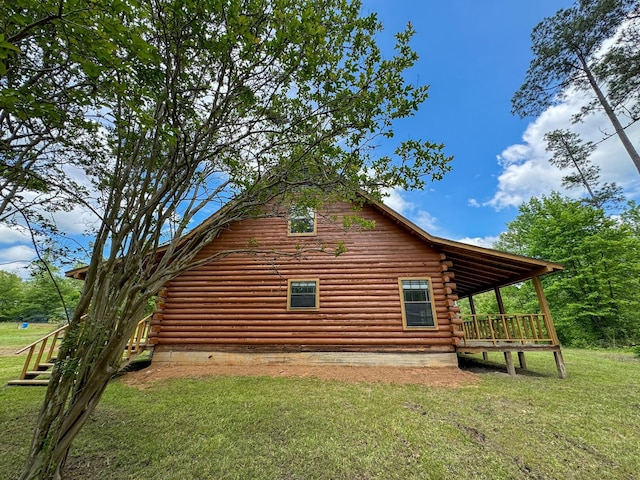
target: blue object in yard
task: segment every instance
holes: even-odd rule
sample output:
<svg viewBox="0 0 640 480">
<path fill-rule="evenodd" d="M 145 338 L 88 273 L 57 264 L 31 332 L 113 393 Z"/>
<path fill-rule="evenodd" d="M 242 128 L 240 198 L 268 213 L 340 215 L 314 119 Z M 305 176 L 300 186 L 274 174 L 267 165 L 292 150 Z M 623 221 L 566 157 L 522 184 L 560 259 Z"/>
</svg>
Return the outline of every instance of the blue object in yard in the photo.
<svg viewBox="0 0 640 480">
<path fill-rule="evenodd" d="M 26 329 L 28 326 L 28 322 L 23 322 L 20 327 L 22 329 Z"/>
</svg>

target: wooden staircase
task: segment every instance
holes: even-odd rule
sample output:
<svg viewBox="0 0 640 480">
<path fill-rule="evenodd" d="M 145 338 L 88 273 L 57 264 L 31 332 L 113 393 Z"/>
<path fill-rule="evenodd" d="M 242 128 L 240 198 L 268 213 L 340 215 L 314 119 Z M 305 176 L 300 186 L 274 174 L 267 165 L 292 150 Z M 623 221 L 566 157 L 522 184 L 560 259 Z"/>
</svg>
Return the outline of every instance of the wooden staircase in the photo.
<svg viewBox="0 0 640 480">
<path fill-rule="evenodd" d="M 28 351 L 22 371 L 18 379 L 9 381 L 7 385 L 20 386 L 44 386 L 48 385 L 60 343 L 67 331 L 68 325 L 64 325 L 45 336 L 17 351 L 16 354 L 21 354 Z M 152 315 L 149 315 L 138 322 L 136 329 L 130 338 L 123 352 L 123 367 L 127 365 L 138 355 L 146 349 L 150 323 Z"/>
</svg>

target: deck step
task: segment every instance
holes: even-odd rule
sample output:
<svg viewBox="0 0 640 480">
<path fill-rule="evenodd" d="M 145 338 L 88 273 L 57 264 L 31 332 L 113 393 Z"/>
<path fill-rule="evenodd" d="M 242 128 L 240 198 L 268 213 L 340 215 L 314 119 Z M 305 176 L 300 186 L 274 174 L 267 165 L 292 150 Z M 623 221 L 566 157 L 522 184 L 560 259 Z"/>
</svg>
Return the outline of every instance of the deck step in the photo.
<svg viewBox="0 0 640 480">
<path fill-rule="evenodd" d="M 50 383 L 48 379 L 27 379 L 23 380 L 12 380 L 7 382 L 8 385 L 13 386 L 46 386 Z"/>
<path fill-rule="evenodd" d="M 31 377 L 42 376 L 50 376 L 52 372 L 51 370 L 37 370 L 35 371 L 29 371 L 25 372 L 25 376 Z"/>
</svg>

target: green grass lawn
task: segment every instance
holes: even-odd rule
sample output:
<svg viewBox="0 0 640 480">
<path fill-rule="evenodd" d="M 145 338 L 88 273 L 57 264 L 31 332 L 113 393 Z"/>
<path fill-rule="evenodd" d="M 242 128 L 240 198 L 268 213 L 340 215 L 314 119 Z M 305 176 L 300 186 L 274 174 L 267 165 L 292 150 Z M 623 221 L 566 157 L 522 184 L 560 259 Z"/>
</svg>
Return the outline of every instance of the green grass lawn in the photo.
<svg viewBox="0 0 640 480">
<path fill-rule="evenodd" d="M 528 354 L 527 361 L 532 374 L 513 377 L 489 369 L 480 374 L 480 381 L 472 386 L 449 388 L 410 385 L 356 384 L 306 378 L 226 377 L 166 380 L 141 390 L 113 380 L 94 415 L 77 439 L 68 462 L 68 478 L 75 479 L 420 479 L 635 479 L 640 473 L 640 361 L 627 353 L 567 349 L 564 353 L 570 378 L 558 380 L 552 354 Z M 0 387 L 0 478 L 15 478 L 21 467 L 44 388 Z M 18 375 L 22 359 L 5 356 L 0 357 L 0 382 Z"/>
<path fill-rule="evenodd" d="M 6 322 L 0 324 L 0 351 L 6 354 L 6 350 L 17 350 L 46 335 L 57 328 L 57 325 L 43 323 L 37 324 L 28 324 L 26 329 L 19 328 L 22 323 Z"/>
</svg>

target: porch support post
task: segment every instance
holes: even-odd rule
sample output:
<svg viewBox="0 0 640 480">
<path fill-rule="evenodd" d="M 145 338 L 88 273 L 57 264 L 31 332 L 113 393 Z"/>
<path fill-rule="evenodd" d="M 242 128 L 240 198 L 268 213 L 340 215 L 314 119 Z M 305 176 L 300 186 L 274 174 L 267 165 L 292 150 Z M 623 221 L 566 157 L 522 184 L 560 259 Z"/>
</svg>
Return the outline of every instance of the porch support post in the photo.
<svg viewBox="0 0 640 480">
<path fill-rule="evenodd" d="M 505 315 L 505 310 L 503 301 L 499 287 L 495 287 L 494 290 L 498 307 L 500 315 Z"/>
<path fill-rule="evenodd" d="M 554 356 L 559 377 L 563 379 L 567 378 L 567 374 L 560 346 L 560 344 L 548 304 L 538 275 L 533 275 L 531 279 L 537 294 L 541 310 L 545 316 L 545 322 L 548 332 L 553 343 L 558 348 L 554 352 Z"/>
<path fill-rule="evenodd" d="M 519 363 L 521 368 L 526 370 L 527 368 L 526 360 L 524 351 L 519 351 L 518 354 Z"/>
<path fill-rule="evenodd" d="M 567 378 L 567 373 L 564 362 L 561 350 L 558 347 L 558 351 L 554 351 L 554 355 L 557 369 L 559 378 L 563 379 Z"/>
<path fill-rule="evenodd" d="M 505 316 L 505 309 L 501 292 L 499 287 L 495 287 L 494 290 L 495 296 L 497 303 L 498 308 L 501 318 L 501 323 L 504 328 L 504 334 L 506 338 L 509 338 Z M 513 366 L 513 361 L 511 357 L 511 353 L 509 353 L 509 360 Z M 514 368 L 513 373 L 509 372 L 511 374 L 515 375 L 515 370 Z M 507 360 L 507 355 L 505 351 L 505 360 Z M 509 364 L 507 361 L 507 366 L 509 369 Z"/>
<path fill-rule="evenodd" d="M 504 356 L 508 374 L 512 376 L 516 376 L 516 372 L 514 363 L 512 353 L 511 351 L 505 351 Z M 499 287 L 495 287 L 494 290 L 499 311 L 504 326 L 505 319 L 504 321 L 505 310 L 503 301 Z M 508 337 L 506 330 L 504 334 Z"/>
<path fill-rule="evenodd" d="M 516 375 L 516 372 L 514 363 L 512 353 L 511 351 L 505 351 L 504 354 L 507 371 L 509 375 L 514 376 Z"/>
<path fill-rule="evenodd" d="M 554 345 L 559 345 L 559 341 L 557 335 L 553 321 L 548 303 L 544 294 L 543 288 L 538 275 L 533 275 L 531 279 L 539 301 L 540 308 L 545 317 L 545 325 L 547 329 L 549 335 Z"/>
</svg>

